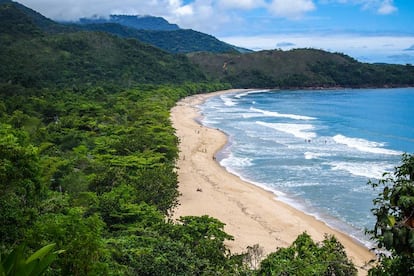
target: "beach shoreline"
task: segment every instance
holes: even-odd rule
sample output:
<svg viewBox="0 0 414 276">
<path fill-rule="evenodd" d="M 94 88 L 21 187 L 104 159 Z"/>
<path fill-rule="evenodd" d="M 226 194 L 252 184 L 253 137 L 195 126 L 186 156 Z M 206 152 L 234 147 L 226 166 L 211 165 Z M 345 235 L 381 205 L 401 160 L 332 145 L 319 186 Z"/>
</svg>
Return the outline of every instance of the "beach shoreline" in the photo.
<svg viewBox="0 0 414 276">
<path fill-rule="evenodd" d="M 180 141 L 179 147 L 180 151 L 177 167 L 180 195 L 179 200 L 180 204 L 174 211 L 174 218 L 190 215 L 208 215 L 216 218 L 225 223 L 225 231 L 234 237 L 234 241 L 230 241 L 226 244 L 232 253 L 241 253 L 246 251 L 247 246 L 258 244 L 263 248 L 265 255 L 275 251 L 279 247 L 285 247 L 291 245 L 298 235 L 306 231 L 316 241 L 323 240 L 325 234 L 335 235 L 344 246 L 349 257 L 359 269 L 360 274 L 366 274 L 366 270 L 362 269 L 375 255 L 362 244 L 351 237 L 330 227 L 323 222 L 275 198 L 275 193 L 245 181 L 239 177 L 229 172 L 217 162 L 215 156 L 228 142 L 228 137 L 221 131 L 203 126 L 197 122 L 201 116 L 197 107 L 209 98 L 227 93 L 257 91 L 252 89 L 229 90 L 191 96 L 179 101 L 171 111 L 171 120 Z"/>
</svg>

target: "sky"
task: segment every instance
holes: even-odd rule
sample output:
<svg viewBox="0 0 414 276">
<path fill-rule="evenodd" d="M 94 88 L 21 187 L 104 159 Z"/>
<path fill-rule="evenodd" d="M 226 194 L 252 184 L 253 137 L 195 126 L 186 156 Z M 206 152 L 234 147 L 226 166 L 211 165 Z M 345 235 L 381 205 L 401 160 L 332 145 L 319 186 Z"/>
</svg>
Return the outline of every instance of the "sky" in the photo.
<svg viewBox="0 0 414 276">
<path fill-rule="evenodd" d="M 103 17 L 113 14 L 144 15 L 160 16 L 186 29 L 191 29 L 213 35 L 222 40 L 234 45 L 254 50 L 305 48 L 314 48 L 347 54 L 363 62 L 380 62 L 406 64 L 414 64 L 414 0 L 121 0 L 117 1 L 111 0 L 17 0 L 21 3 L 54 20 L 61 21 L 75 21 L 83 17 Z"/>
</svg>

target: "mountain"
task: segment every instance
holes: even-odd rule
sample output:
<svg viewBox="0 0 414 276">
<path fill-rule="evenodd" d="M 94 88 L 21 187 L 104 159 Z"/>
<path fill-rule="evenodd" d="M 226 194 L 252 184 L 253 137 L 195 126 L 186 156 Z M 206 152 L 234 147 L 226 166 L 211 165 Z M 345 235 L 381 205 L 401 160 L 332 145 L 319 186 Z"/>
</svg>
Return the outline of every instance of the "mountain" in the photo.
<svg viewBox="0 0 414 276">
<path fill-rule="evenodd" d="M 115 15 L 110 15 L 109 18 L 81 18 L 79 22 L 82 24 L 95 24 L 114 23 L 119 24 L 123 26 L 130 27 L 136 29 L 143 30 L 166 31 L 171 31 L 180 29 L 178 25 L 169 23 L 168 21 L 161 17 L 149 16 Z"/>
<path fill-rule="evenodd" d="M 236 52 L 228 45 L 221 42 L 210 36 L 190 30 L 158 31 L 139 30 L 113 23 L 93 24 L 75 25 L 65 25 L 57 23 L 15 2 L 0 0 L 0 82 L 17 83 L 28 87 L 33 86 L 55 85 L 60 86 L 109 82 L 119 85 L 131 85 L 139 83 L 177 83 L 210 80 L 229 83 L 234 87 L 330 87 L 334 86 L 351 87 L 374 87 L 414 85 L 414 67 L 410 65 L 369 64 L 361 63 L 345 55 L 312 49 L 297 49 L 289 51 L 276 50 L 245 53 Z M 187 56 L 169 54 L 148 44 L 155 44 L 160 48 L 176 53 L 189 52 Z"/>
<path fill-rule="evenodd" d="M 15 5 L 10 1 L 0 0 L 0 33 L 4 40 L 6 36 L 11 39 L 15 37 L 30 36 L 42 33 L 41 32 L 41 29 L 33 22 L 29 16 L 28 16 Z"/>
<path fill-rule="evenodd" d="M 204 81 L 205 77 L 197 67 L 191 64 L 185 56 L 169 54 L 161 50 L 133 39 L 124 39 L 107 33 L 78 31 L 57 33 L 49 33 L 44 30 L 72 30 L 73 27 L 64 26 L 47 19 L 33 11 L 13 2 L 7 1 L 1 1 L 0 9 L 0 82 L 6 83 L 19 84 L 26 87 L 34 87 L 57 86 L 61 87 L 105 83 L 110 83 L 125 86 L 141 83 L 175 83 Z"/>
<path fill-rule="evenodd" d="M 187 56 L 196 65 L 211 79 L 215 79 L 232 84 L 235 87 L 282 87 L 332 87 L 336 86 L 347 87 L 378 87 L 414 85 L 414 67 L 409 65 L 373 64 L 361 63 L 350 57 L 343 54 L 335 53 L 312 49 L 296 49 L 288 51 L 276 50 L 264 51 L 242 54 L 230 54 L 192 53 Z"/>
<path fill-rule="evenodd" d="M 182 29 L 171 31 L 141 30 L 111 23 L 106 23 L 102 24 L 88 24 L 80 26 L 85 30 L 106 32 L 125 38 L 134 38 L 164 50 L 171 53 L 209 52 L 214 53 L 237 52 L 236 48 L 233 46 L 223 42 L 210 35 L 192 30 L 184 30 Z"/>
<path fill-rule="evenodd" d="M 9 0 L 0 0 L 0 7 L 2 10 L 1 12 L 3 17 L 0 20 L 3 23 L 3 21 L 7 21 L 8 23 L 7 27 L 12 29 L 8 30 L 13 33 L 22 33 L 16 29 L 23 26 L 28 29 L 30 25 L 44 32 L 51 33 L 59 33 L 73 31 L 73 27 L 66 26 L 58 23 L 23 5 L 17 2 Z M 2 34 L 4 32 L 6 27 L 4 23 L 3 26 L 0 26 Z M 8 24 L 14 19 L 14 24 Z"/>
<path fill-rule="evenodd" d="M 83 19 L 76 25 L 86 30 L 90 30 L 107 32 L 113 34 L 126 38 L 134 38 L 157 47 L 171 53 L 209 52 L 215 53 L 238 52 L 242 51 L 240 48 L 226 43 L 219 40 L 213 36 L 189 29 L 180 29 L 176 24 L 171 24 L 164 19 L 159 17 L 143 16 L 112 15 L 107 19 L 101 18 Z M 244 48 L 243 51 L 250 51 Z"/>
</svg>

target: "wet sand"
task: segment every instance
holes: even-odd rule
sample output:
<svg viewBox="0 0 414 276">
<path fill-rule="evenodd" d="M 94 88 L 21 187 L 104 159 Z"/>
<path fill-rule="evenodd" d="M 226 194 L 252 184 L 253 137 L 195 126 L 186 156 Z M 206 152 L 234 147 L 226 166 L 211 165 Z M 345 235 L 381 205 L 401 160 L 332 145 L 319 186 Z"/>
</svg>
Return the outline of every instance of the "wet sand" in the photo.
<svg viewBox="0 0 414 276">
<path fill-rule="evenodd" d="M 333 234 L 344 246 L 349 257 L 359 269 L 359 274 L 366 275 L 365 265 L 368 261 L 374 258 L 374 254 L 368 250 L 365 246 L 343 233 L 331 228 L 321 221 L 294 208 L 278 200 L 274 194 L 243 180 L 227 171 L 215 161 L 215 154 L 228 142 L 225 134 L 215 129 L 211 129 L 200 125 L 196 120 L 201 115 L 196 107 L 210 97 L 225 93 L 236 92 L 241 90 L 228 90 L 205 94 L 195 95 L 181 100 L 171 111 L 171 119 L 177 135 L 180 140 L 180 155 L 177 164 L 180 196 L 179 200 L 180 204 L 173 213 L 175 218 L 188 215 L 208 215 L 216 218 L 225 223 L 225 231 L 234 237 L 234 241 L 227 243 L 232 253 L 238 253 L 245 252 L 247 247 L 258 243 L 263 248 L 265 254 L 273 252 L 279 247 L 288 247 L 299 235 L 305 231 L 316 241 L 324 240 L 324 234 Z"/>
</svg>

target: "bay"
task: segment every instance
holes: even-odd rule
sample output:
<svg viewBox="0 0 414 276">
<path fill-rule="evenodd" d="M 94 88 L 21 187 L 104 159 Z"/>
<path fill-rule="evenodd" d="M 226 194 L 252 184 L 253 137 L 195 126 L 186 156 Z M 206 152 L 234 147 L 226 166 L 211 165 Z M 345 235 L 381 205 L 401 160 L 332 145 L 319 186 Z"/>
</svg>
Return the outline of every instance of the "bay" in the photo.
<svg viewBox="0 0 414 276">
<path fill-rule="evenodd" d="M 219 129 L 228 134 L 229 143 L 217 156 L 217 160 L 229 171 L 248 181 L 274 192 L 277 198 L 325 222 L 332 227 L 343 231 L 369 245 L 369 240 L 364 234 L 364 229 L 373 227 L 375 220 L 370 210 L 373 206 L 372 201 L 380 191 L 375 191 L 366 183 L 370 180 L 378 181 L 384 172 L 391 172 L 400 162 L 403 152 L 414 153 L 414 88 L 401 88 L 399 89 L 349 89 L 337 90 L 253 91 L 245 93 L 226 94 L 211 98 L 199 107 L 203 116 L 202 123 L 207 126 Z"/>
</svg>

